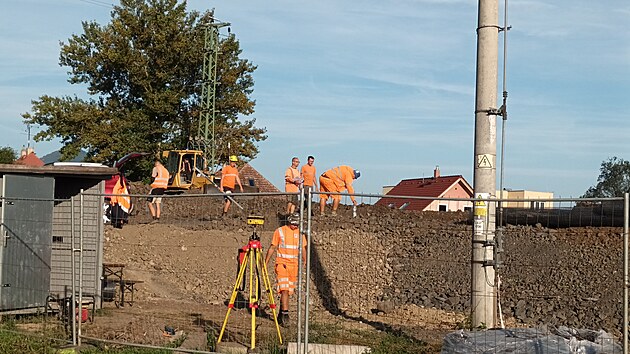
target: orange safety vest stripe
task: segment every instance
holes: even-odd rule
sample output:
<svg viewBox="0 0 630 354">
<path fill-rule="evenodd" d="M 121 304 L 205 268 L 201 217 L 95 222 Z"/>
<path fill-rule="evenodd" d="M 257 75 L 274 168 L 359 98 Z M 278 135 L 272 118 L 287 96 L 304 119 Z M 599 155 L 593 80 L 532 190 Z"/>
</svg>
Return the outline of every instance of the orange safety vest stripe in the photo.
<svg viewBox="0 0 630 354">
<path fill-rule="evenodd" d="M 169 173 L 167 169 L 165 167 L 161 166 L 157 166 L 157 171 L 158 173 L 154 181 L 151 185 L 152 188 L 168 188 Z"/>
</svg>

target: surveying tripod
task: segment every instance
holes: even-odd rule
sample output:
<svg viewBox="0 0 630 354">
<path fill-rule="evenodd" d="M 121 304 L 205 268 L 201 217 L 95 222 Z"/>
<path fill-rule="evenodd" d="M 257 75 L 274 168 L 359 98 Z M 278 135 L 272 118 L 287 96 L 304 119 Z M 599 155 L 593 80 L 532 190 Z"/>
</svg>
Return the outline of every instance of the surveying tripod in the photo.
<svg viewBox="0 0 630 354">
<path fill-rule="evenodd" d="M 271 285 L 266 265 L 264 261 L 263 250 L 259 237 L 256 231 L 256 225 L 264 225 L 264 217 L 256 216 L 248 216 L 247 223 L 255 227 L 248 243 L 245 247 L 245 255 L 241 263 L 235 284 L 233 289 L 224 321 L 218 338 L 217 343 L 221 342 L 228 320 L 231 311 L 236 300 L 240 284 L 244 284 L 246 270 L 249 265 L 249 305 L 251 313 L 251 339 L 250 350 L 254 350 L 256 345 L 256 339 L 255 335 L 256 325 L 256 312 L 259 307 L 260 297 L 260 279 L 262 276 L 262 282 L 269 299 L 269 306 L 272 311 L 278 337 L 280 344 L 282 344 L 282 339 L 276 312 L 276 306 L 271 289 Z"/>
</svg>

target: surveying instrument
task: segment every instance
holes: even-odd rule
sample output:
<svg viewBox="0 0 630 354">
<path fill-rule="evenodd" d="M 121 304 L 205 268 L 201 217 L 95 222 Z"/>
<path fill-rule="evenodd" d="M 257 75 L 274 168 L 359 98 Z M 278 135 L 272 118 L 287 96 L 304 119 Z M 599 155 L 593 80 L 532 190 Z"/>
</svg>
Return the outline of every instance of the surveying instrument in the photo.
<svg viewBox="0 0 630 354">
<path fill-rule="evenodd" d="M 249 299 L 248 306 L 251 313 L 251 338 L 250 351 L 254 351 L 256 344 L 256 339 L 255 335 L 256 327 L 256 313 L 260 305 L 261 290 L 260 289 L 260 279 L 262 276 L 262 283 L 264 290 L 268 295 L 269 301 L 269 307 L 272 311 L 274 321 L 279 341 L 282 345 L 282 339 L 276 311 L 276 306 L 271 289 L 271 285 L 266 265 L 264 261 L 263 249 L 257 231 L 257 226 L 264 225 L 264 216 L 248 216 L 247 220 L 247 224 L 253 226 L 253 232 L 249 239 L 248 243 L 243 249 L 245 254 L 242 260 L 239 260 L 240 266 L 236 281 L 228 304 L 228 308 L 226 314 L 217 342 L 220 343 L 222 339 L 228 320 L 230 313 L 233 308 L 241 284 L 245 284 L 245 276 L 246 270 L 249 266 L 249 279 L 248 283 Z"/>
</svg>

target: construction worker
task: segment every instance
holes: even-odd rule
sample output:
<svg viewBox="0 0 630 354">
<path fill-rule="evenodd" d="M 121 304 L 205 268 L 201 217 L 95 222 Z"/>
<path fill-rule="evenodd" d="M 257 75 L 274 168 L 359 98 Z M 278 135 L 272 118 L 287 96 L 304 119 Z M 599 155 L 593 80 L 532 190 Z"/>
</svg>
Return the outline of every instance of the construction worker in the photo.
<svg viewBox="0 0 630 354">
<path fill-rule="evenodd" d="M 309 191 L 318 191 L 316 173 L 316 169 L 314 165 L 314 156 L 308 156 L 307 160 L 307 164 L 302 167 L 301 171 L 301 175 L 303 179 L 304 205 L 307 206 L 308 200 L 308 195 Z"/>
<path fill-rule="evenodd" d="M 152 177 L 154 180 L 151 186 L 152 188 L 149 194 L 156 197 L 149 197 L 148 199 L 150 212 L 152 217 L 155 222 L 159 221 L 161 214 L 161 206 L 162 198 L 158 197 L 164 194 L 168 186 L 168 182 L 170 177 L 168 171 L 162 164 L 159 159 L 155 159 L 154 163 L 154 167 L 152 171 Z"/>
<path fill-rule="evenodd" d="M 110 199 L 111 209 L 111 221 L 112 225 L 116 228 L 122 228 L 123 225 L 127 220 L 131 207 L 131 200 L 125 179 L 121 174 L 112 190 L 113 195 Z"/>
<path fill-rule="evenodd" d="M 265 263 L 267 264 L 275 251 L 277 250 L 275 265 L 275 270 L 277 286 L 277 290 L 280 296 L 280 314 L 278 319 L 280 324 L 286 327 L 289 323 L 289 297 L 293 294 L 297 284 L 298 274 L 299 239 L 300 235 L 299 230 L 299 213 L 293 213 L 287 217 L 287 221 L 288 225 L 282 226 L 275 230 L 271 244 L 266 254 Z M 302 234 L 302 256 L 303 264 L 306 265 L 306 256 L 307 244 L 306 238 Z"/>
<path fill-rule="evenodd" d="M 349 194 L 355 194 L 352 186 L 353 180 L 360 177 L 360 172 L 349 166 L 344 165 L 328 170 L 321 175 L 319 179 L 321 192 L 327 192 L 342 193 L 346 188 Z M 331 195 L 325 194 L 320 194 L 320 214 L 324 216 L 325 210 L 325 205 L 328 199 Z M 341 199 L 341 195 L 332 195 L 333 200 L 332 215 L 335 215 Z M 356 199 L 351 195 L 350 197 L 352 201 L 353 205 L 357 205 Z"/>
<path fill-rule="evenodd" d="M 298 193 L 303 180 L 298 168 L 300 162 L 297 157 L 293 157 L 291 166 L 285 171 L 285 192 L 290 193 Z M 298 203 L 298 194 L 294 195 L 289 195 L 288 198 L 287 211 L 287 215 L 293 214 Z"/>
<path fill-rule="evenodd" d="M 240 180 L 238 171 L 236 167 L 238 160 L 237 156 L 231 155 L 229 158 L 229 164 L 224 166 L 221 172 L 221 180 L 219 189 L 221 192 L 226 194 L 224 198 L 225 202 L 223 210 L 222 216 L 225 216 L 229 210 L 231 204 L 231 200 L 227 195 L 231 194 L 234 190 L 237 183 L 241 192 L 243 192 L 243 188 Z"/>
<path fill-rule="evenodd" d="M 183 181 L 186 183 L 190 183 L 192 180 L 192 166 L 190 158 L 184 158 L 182 161 L 182 166 L 180 171 L 183 175 Z"/>
</svg>

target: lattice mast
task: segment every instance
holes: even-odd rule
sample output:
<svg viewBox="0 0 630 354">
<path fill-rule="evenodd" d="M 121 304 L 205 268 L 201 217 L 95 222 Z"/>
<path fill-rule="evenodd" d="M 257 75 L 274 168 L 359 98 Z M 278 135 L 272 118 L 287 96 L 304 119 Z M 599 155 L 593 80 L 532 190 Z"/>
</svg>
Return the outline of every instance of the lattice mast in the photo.
<svg viewBox="0 0 630 354">
<path fill-rule="evenodd" d="M 209 170 L 214 173 L 218 163 L 215 124 L 217 111 L 216 106 L 217 70 L 217 66 L 219 50 L 219 29 L 230 25 L 230 23 L 216 22 L 213 17 L 209 22 L 205 24 L 204 39 L 204 55 L 202 79 L 201 112 L 196 141 L 202 146 Z"/>
</svg>

